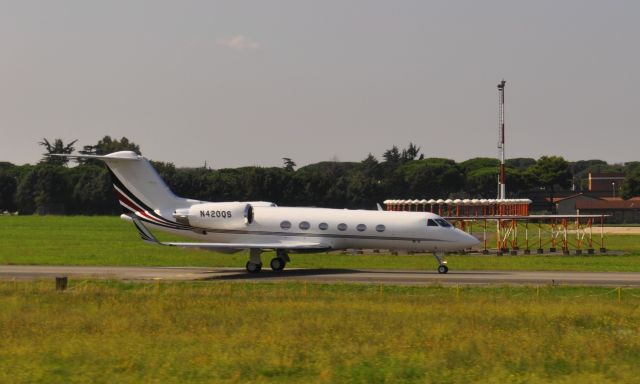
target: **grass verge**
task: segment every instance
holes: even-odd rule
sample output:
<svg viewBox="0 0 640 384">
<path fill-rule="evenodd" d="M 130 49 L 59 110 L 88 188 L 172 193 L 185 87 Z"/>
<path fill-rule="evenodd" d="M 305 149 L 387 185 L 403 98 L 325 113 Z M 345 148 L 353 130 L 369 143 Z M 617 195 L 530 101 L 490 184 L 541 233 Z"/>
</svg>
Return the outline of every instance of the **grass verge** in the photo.
<svg viewBox="0 0 640 384">
<path fill-rule="evenodd" d="M 354 383 L 561 382 L 633 383 L 640 374 L 640 290 L 624 289 L 619 299 L 617 290 L 598 288 L 554 287 L 453 288 L 437 287 L 382 287 L 366 285 L 319 285 L 299 283 L 256 284 L 252 283 L 137 283 L 82 281 L 72 282 L 68 291 L 55 293 L 52 282 L 0 282 L 0 382 L 24 383 L 79 382 L 154 382 L 171 383 L 194 382 L 281 382 Z"/>
<path fill-rule="evenodd" d="M 232 255 L 203 251 L 154 246 L 142 242 L 132 226 L 116 217 L 40 217 L 36 216 L 20 217 L 0 216 L 0 264 L 90 265 L 138 266 L 218 266 L 243 267 L 248 257 L 245 252 Z M 625 255 L 565 256 L 561 255 L 547 256 L 498 256 L 454 255 L 448 257 L 451 268 L 459 270 L 555 270 L 578 271 L 621 271 L 640 272 L 640 235 L 611 235 L 606 238 L 606 248 L 624 251 Z M 431 255 L 406 255 L 394 256 L 386 254 L 350 255 L 332 253 L 322 254 L 292 255 L 291 267 L 320 268 L 432 269 L 437 265 Z M 273 256 L 266 254 L 263 258 L 267 261 Z"/>
</svg>

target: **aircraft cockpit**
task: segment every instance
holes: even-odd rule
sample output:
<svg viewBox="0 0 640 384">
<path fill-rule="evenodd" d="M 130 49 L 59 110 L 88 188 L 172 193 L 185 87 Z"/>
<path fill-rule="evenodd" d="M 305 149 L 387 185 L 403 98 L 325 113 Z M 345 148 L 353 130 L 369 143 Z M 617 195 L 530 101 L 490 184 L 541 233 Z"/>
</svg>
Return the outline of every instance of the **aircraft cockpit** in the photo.
<svg viewBox="0 0 640 384">
<path fill-rule="evenodd" d="M 449 228 L 453 227 L 451 224 L 444 219 L 440 218 L 436 218 L 438 219 L 428 219 L 427 222 L 427 227 L 440 227 Z"/>
</svg>

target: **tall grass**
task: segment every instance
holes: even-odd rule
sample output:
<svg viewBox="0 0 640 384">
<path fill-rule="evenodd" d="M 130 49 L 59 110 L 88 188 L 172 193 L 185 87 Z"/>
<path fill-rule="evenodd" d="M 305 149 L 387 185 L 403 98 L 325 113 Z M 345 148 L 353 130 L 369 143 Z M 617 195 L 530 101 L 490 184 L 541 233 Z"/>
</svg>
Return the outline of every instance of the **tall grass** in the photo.
<svg viewBox="0 0 640 384">
<path fill-rule="evenodd" d="M 0 382 L 22 383 L 47 382 L 165 382 L 360 382 L 429 382 L 433 383 L 482 382 L 590 382 L 607 383 L 637 382 L 640 372 L 640 290 L 624 290 L 619 301 L 616 289 L 540 287 L 499 288 L 387 287 L 352 285 L 315 285 L 299 283 L 258 284 L 244 283 L 129 283 L 85 281 L 72 283 L 68 292 L 54 292 L 52 282 L 0 282 Z"/>
</svg>

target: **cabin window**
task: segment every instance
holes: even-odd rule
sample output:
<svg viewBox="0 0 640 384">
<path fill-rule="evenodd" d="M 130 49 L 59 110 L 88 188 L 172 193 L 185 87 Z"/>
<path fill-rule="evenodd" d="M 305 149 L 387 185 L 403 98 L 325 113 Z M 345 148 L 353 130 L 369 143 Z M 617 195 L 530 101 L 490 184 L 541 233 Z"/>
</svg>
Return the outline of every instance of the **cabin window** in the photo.
<svg viewBox="0 0 640 384">
<path fill-rule="evenodd" d="M 328 228 L 328 224 L 324 222 L 323 222 L 318 225 L 318 226 L 320 230 L 327 230 Z"/>
<path fill-rule="evenodd" d="M 280 225 L 281 229 L 286 230 L 287 230 L 291 228 L 291 223 L 292 222 L 284 220 L 286 221 L 282 221 Z"/>
<path fill-rule="evenodd" d="M 428 227 L 436 227 L 439 225 L 432 219 L 428 219 L 427 224 Z"/>
<path fill-rule="evenodd" d="M 339 223 L 341 224 L 338 224 L 337 228 L 339 229 L 337 230 L 343 231 L 347 230 L 348 227 L 347 224 L 343 223 Z"/>
<path fill-rule="evenodd" d="M 375 229 L 376 229 L 377 232 L 383 232 L 387 229 L 386 228 L 384 225 L 380 224 L 378 225 L 377 225 Z"/>
<path fill-rule="evenodd" d="M 310 226 L 309 222 L 305 221 L 301 221 L 303 222 L 300 222 L 299 227 L 302 230 L 307 230 L 311 227 Z"/>
<path fill-rule="evenodd" d="M 441 226 L 447 228 L 452 227 L 452 225 L 445 220 L 443 219 L 435 219 L 436 222 Z"/>
<path fill-rule="evenodd" d="M 368 227 L 364 224 L 358 224 L 356 228 L 358 230 L 356 231 L 362 232 L 366 230 L 367 228 Z"/>
</svg>

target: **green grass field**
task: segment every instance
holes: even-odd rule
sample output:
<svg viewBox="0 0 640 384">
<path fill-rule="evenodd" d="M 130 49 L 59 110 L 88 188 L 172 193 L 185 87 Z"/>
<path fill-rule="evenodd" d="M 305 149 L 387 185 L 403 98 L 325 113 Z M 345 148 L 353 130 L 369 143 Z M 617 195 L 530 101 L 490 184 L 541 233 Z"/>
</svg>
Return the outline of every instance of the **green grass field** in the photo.
<svg viewBox="0 0 640 384">
<path fill-rule="evenodd" d="M 0 264 L 26 264 L 152 266 L 244 266 L 248 257 L 244 252 L 231 255 L 204 251 L 180 249 L 150 245 L 142 242 L 132 225 L 115 217 L 76 217 L 0 216 Z M 626 252 L 621 255 L 565 256 L 561 255 L 547 256 L 502 256 L 454 255 L 448 256 L 450 268 L 458 270 L 546 270 L 601 271 L 640 271 L 640 236 L 626 235 L 609 235 L 606 239 L 607 249 Z M 326 268 L 436 269 L 436 263 L 432 255 L 402 255 L 396 256 L 384 254 L 358 255 L 320 254 L 292 255 L 291 267 Z M 268 261 L 272 256 L 267 254 L 263 259 Z"/>
<path fill-rule="evenodd" d="M 635 383 L 640 375 L 640 289 L 538 286 L 524 287 L 410 287 L 334 284 L 217 282 L 131 283 L 107 281 L 71 280 L 67 292 L 55 292 L 53 281 L 20 282 L 0 281 L 0 383 L 181 383 L 186 382 L 271 383 L 465 383 L 476 382 L 501 383 Z M 246 253 L 232 255 L 155 246 L 142 243 L 132 225 L 114 217 L 5 217 L 0 217 L 0 264 L 244 266 Z M 448 256 L 451 269 L 480 269 L 640 271 L 640 247 L 637 236 L 608 236 L 606 247 L 626 252 L 615 256 Z M 292 267 L 425 269 L 437 266 L 431 255 L 350 255 L 334 254 L 292 255 Z"/>
<path fill-rule="evenodd" d="M 636 383 L 640 374 L 640 289 L 618 291 L 604 288 L 543 287 L 493 288 L 397 287 L 364 285 L 333 285 L 294 283 L 261 284 L 247 283 L 135 283 L 79 281 L 64 292 L 55 292 L 52 282 L 0 282 L 0 383 L 126 383 L 239 382 L 308 383 L 466 383 L 477 382 L 500 383 Z"/>
</svg>

